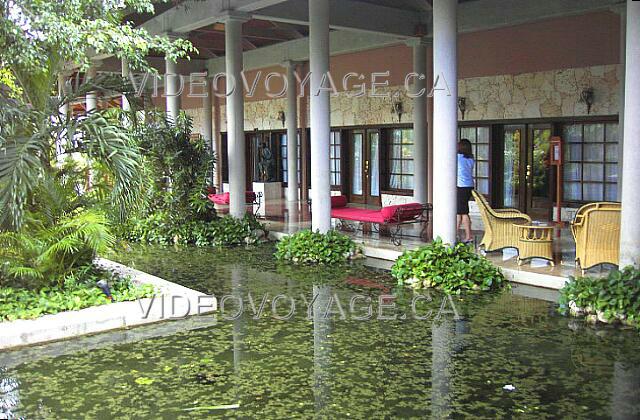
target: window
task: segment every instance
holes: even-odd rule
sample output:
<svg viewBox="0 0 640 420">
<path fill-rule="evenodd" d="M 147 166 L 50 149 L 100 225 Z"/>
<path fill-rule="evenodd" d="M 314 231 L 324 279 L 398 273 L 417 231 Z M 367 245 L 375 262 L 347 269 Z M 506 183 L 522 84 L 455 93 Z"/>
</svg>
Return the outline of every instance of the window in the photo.
<svg viewBox="0 0 640 420">
<path fill-rule="evenodd" d="M 280 137 L 280 149 L 281 171 L 282 176 L 281 178 L 283 183 L 288 183 L 288 170 L 287 159 L 288 155 L 287 146 L 288 143 L 286 134 L 281 134 Z M 302 182 L 301 181 L 301 170 L 300 147 L 300 135 L 298 132 L 297 139 L 297 163 L 298 183 Z"/>
<path fill-rule="evenodd" d="M 618 123 L 586 123 L 565 125 L 563 129 L 564 151 L 563 182 L 564 200 L 571 202 L 618 201 L 617 187 L 618 177 Z"/>
<path fill-rule="evenodd" d="M 331 187 L 337 187 L 341 186 L 341 135 L 339 131 L 332 131 L 330 139 L 330 171 Z"/>
<path fill-rule="evenodd" d="M 389 189 L 404 190 L 409 190 L 413 189 L 414 162 L 413 159 L 413 129 L 393 129 L 389 131 L 389 141 L 388 145 L 389 149 L 388 155 L 389 181 L 388 185 Z"/>
<path fill-rule="evenodd" d="M 489 180 L 490 174 L 489 160 L 490 126 L 463 126 L 459 128 L 459 134 L 458 139 L 466 138 L 471 142 L 473 155 L 475 160 L 475 174 L 476 190 L 483 194 L 488 195 L 490 191 L 490 184 Z"/>
</svg>

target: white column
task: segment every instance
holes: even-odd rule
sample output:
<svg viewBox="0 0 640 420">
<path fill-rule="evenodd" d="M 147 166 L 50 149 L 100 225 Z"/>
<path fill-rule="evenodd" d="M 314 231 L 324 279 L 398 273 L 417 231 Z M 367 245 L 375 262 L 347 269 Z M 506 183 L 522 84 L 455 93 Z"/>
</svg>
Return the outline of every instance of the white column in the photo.
<svg viewBox="0 0 640 420">
<path fill-rule="evenodd" d="M 212 88 L 212 79 L 208 77 L 205 80 L 205 95 L 203 98 L 203 137 L 207 144 L 210 148 L 210 150 L 215 151 L 216 148 L 213 139 L 213 106 L 212 95 L 213 97 Z"/>
<path fill-rule="evenodd" d="M 433 22 L 434 78 L 438 78 L 437 86 L 434 95 L 434 147 L 433 166 L 434 170 L 433 217 L 433 231 L 434 237 L 440 237 L 446 243 L 453 244 L 456 239 L 456 215 L 457 139 L 457 0 L 433 0 Z"/>
<path fill-rule="evenodd" d="M 299 198 L 298 164 L 297 155 L 298 120 L 297 115 L 297 98 L 296 79 L 295 75 L 296 71 L 296 64 L 291 61 L 286 62 L 287 72 L 287 92 L 286 96 L 287 102 L 286 122 L 287 130 L 287 172 L 288 176 L 287 183 L 287 201 L 292 202 L 297 202 Z"/>
<path fill-rule="evenodd" d="M 209 77 L 205 77 L 205 95 L 203 98 L 203 137 L 210 152 L 214 154 L 217 159 L 217 150 L 213 134 L 213 103 L 212 98 L 213 94 L 212 89 L 212 79 Z M 212 174 L 212 178 L 208 180 L 212 185 L 215 185 L 215 174 Z"/>
<path fill-rule="evenodd" d="M 330 99 L 328 90 L 321 90 L 324 76 L 328 75 L 329 69 L 329 0 L 309 0 L 309 24 L 310 68 L 311 73 L 310 90 L 311 99 L 310 108 L 310 124 L 311 130 L 310 147 L 311 151 L 312 229 L 325 233 L 331 228 L 330 204 L 330 177 L 329 173 L 330 161 Z"/>
<path fill-rule="evenodd" d="M 180 78 L 177 67 L 177 63 L 165 57 L 165 86 L 166 108 L 167 118 L 171 121 L 175 121 L 179 113 L 180 107 L 179 84 Z"/>
<path fill-rule="evenodd" d="M 427 93 L 426 88 L 427 66 L 427 49 L 425 43 L 421 40 L 412 40 L 408 43 L 413 49 L 413 72 L 421 76 L 413 78 L 413 94 L 418 96 L 413 99 L 413 119 L 414 163 L 414 201 L 424 204 L 428 202 L 428 173 L 427 150 L 428 141 L 427 124 Z"/>
<path fill-rule="evenodd" d="M 620 12 L 620 67 L 621 65 L 619 84 L 619 113 L 618 164 L 618 187 L 617 191 L 618 195 L 618 200 L 621 200 L 622 192 L 622 183 L 624 147 L 624 132 L 623 134 L 624 120 L 625 92 L 625 71 L 626 61 L 625 57 L 626 53 L 626 4 L 621 4 L 622 9 Z"/>
<path fill-rule="evenodd" d="M 640 181 L 640 176 L 640 139 L 640 2 L 627 0 L 626 55 L 624 124 L 623 128 L 624 148 L 621 227 L 620 250 L 620 266 L 633 265 L 640 268 Z"/>
<path fill-rule="evenodd" d="M 127 80 L 128 81 L 129 81 L 130 71 L 129 64 L 128 62 L 124 57 L 121 61 L 121 74 L 122 78 Z M 126 95 L 123 94 L 121 99 L 122 103 L 122 110 L 127 112 L 131 111 L 131 107 Z"/>
<path fill-rule="evenodd" d="M 88 113 L 97 110 L 97 95 L 95 91 L 87 92 L 85 99 L 86 111 Z M 97 73 L 97 69 L 95 65 L 93 65 L 87 70 L 86 76 L 87 82 L 95 78 Z"/>
<path fill-rule="evenodd" d="M 245 199 L 246 185 L 246 167 L 244 121 L 244 102 L 242 76 L 243 64 L 242 35 L 242 24 L 246 21 L 246 17 L 234 14 L 230 14 L 224 18 L 225 30 L 225 48 L 226 70 L 227 102 L 227 129 L 230 201 L 230 213 L 233 217 L 242 218 L 246 211 Z"/>
</svg>

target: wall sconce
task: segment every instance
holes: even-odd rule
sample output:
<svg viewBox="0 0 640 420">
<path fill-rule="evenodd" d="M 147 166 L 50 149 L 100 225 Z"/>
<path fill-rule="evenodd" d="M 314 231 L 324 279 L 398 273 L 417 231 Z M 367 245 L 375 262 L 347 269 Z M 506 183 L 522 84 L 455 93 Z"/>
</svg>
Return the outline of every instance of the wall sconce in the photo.
<svg viewBox="0 0 640 420">
<path fill-rule="evenodd" d="M 595 99 L 594 94 L 594 89 L 591 87 L 587 88 L 584 88 L 581 93 L 580 96 L 580 102 L 582 102 L 586 104 L 587 108 L 587 113 L 590 114 L 590 111 Z"/>
<path fill-rule="evenodd" d="M 279 111 L 277 115 L 277 120 L 281 122 L 283 127 L 285 126 L 286 120 L 286 115 L 284 111 Z"/>
<path fill-rule="evenodd" d="M 398 102 L 394 102 L 392 109 L 392 113 L 396 114 L 398 117 L 398 122 L 401 122 L 401 119 L 404 112 L 403 103 L 400 101 L 396 101 Z"/>
<path fill-rule="evenodd" d="M 458 107 L 459 111 L 460 109 L 462 120 L 466 119 L 465 118 L 466 110 L 467 110 L 466 97 L 458 97 L 457 103 Z"/>
</svg>

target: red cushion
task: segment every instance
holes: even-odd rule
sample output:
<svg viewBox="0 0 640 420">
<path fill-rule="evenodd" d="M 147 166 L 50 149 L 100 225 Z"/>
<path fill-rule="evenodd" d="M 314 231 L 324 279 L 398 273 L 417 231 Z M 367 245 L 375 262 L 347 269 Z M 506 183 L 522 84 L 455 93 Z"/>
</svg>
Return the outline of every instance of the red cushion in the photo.
<svg viewBox="0 0 640 420">
<path fill-rule="evenodd" d="M 383 218 L 385 222 L 400 222 L 413 220 L 422 214 L 422 205 L 418 203 L 408 203 L 406 204 L 394 205 L 383 207 L 380 211 Z"/>
<path fill-rule="evenodd" d="M 384 223 L 384 219 L 381 214 L 380 210 L 372 210 L 359 208 L 345 207 L 340 208 L 335 208 L 331 210 L 331 217 L 339 219 L 373 223 Z"/>
<path fill-rule="evenodd" d="M 227 192 L 220 194 L 209 194 L 208 196 L 209 200 L 216 204 L 221 205 L 228 205 L 229 203 L 229 194 L 230 193 Z"/>
<path fill-rule="evenodd" d="M 230 201 L 230 197 L 229 192 L 227 192 L 220 194 L 212 194 L 208 195 L 209 200 L 216 204 L 221 205 L 229 205 Z M 256 197 L 256 193 L 252 191 L 245 191 L 245 203 L 251 204 L 255 201 Z"/>
<path fill-rule="evenodd" d="M 343 195 L 340 195 L 336 196 L 331 196 L 331 208 L 339 208 L 346 207 L 348 202 L 347 197 Z"/>
</svg>

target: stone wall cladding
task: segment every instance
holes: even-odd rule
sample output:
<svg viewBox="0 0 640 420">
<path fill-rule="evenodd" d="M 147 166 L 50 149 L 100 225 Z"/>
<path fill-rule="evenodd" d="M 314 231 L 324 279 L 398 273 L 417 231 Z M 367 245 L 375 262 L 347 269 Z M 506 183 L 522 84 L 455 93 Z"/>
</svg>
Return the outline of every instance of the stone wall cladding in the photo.
<svg viewBox="0 0 640 420">
<path fill-rule="evenodd" d="M 583 68 L 575 68 L 541 72 L 468 78 L 458 81 L 458 95 L 466 98 L 467 108 L 465 120 L 472 121 L 587 116 L 587 106 L 579 100 L 583 88 L 593 87 L 595 99 L 590 115 L 616 115 L 619 109 L 619 89 L 620 65 L 603 65 Z M 353 92 L 343 92 L 331 98 L 331 126 L 339 127 L 407 123 L 412 122 L 413 102 L 406 94 L 403 86 L 377 88 L 377 92 L 386 97 L 372 97 L 368 95 L 356 98 Z M 286 98 L 279 98 L 270 100 L 245 102 L 245 131 L 262 130 L 284 130 L 282 122 L 277 120 L 278 112 L 286 110 Z M 185 111 L 194 118 L 194 132 L 202 132 L 203 109 L 197 108 Z M 391 109 L 396 101 L 402 101 L 404 112 L 401 119 Z M 225 106 L 221 105 L 221 126 L 218 131 L 226 132 Z M 306 111 L 308 121 L 309 109 L 308 105 Z"/>
</svg>

